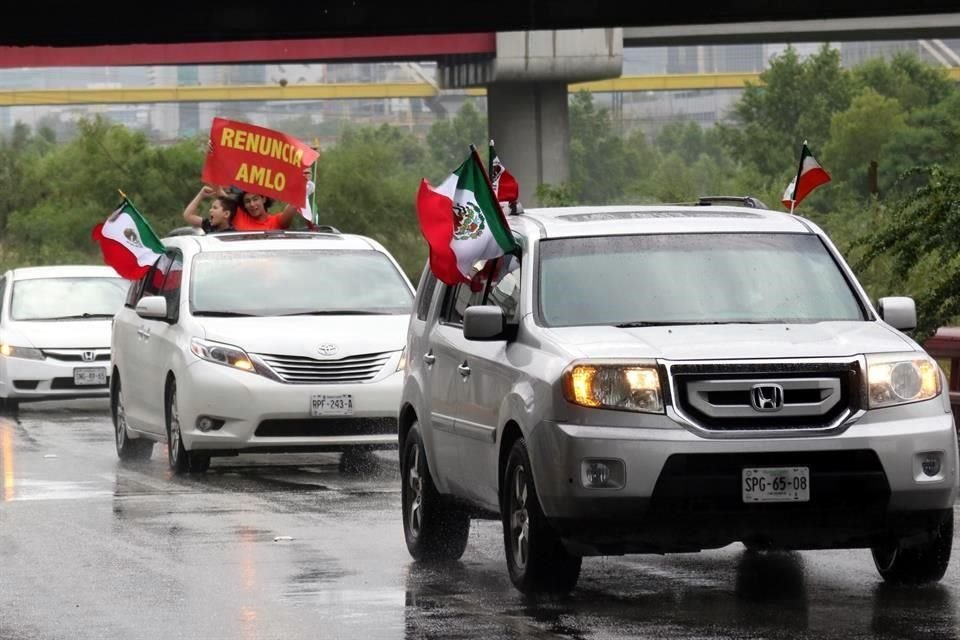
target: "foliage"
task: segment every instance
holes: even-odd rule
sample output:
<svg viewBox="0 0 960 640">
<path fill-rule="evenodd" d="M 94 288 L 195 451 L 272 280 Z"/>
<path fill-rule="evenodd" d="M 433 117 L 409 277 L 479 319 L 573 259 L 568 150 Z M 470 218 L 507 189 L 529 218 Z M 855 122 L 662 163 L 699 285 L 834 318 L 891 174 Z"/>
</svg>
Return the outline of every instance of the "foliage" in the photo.
<svg viewBox="0 0 960 640">
<path fill-rule="evenodd" d="M 932 334 L 937 327 L 954 322 L 960 317 L 960 212 L 960 174 L 947 171 L 936 164 L 928 168 L 914 170 L 907 177 L 917 176 L 923 179 L 923 186 L 897 191 L 884 206 L 875 231 L 855 243 L 855 247 L 865 249 L 857 264 L 857 268 L 864 268 L 881 258 L 888 257 L 891 261 L 891 275 L 901 282 L 912 282 L 915 288 L 912 292 L 918 307 L 918 336 L 922 339 Z M 913 277 L 919 274 L 923 276 L 919 282 Z"/>
<path fill-rule="evenodd" d="M 458 167 L 467 156 L 469 144 L 474 144 L 480 149 L 485 149 L 488 141 L 486 117 L 479 112 L 472 102 L 466 102 L 452 119 L 441 120 L 434 124 L 427 136 L 427 146 L 434 161 L 444 174 L 448 174 Z"/>
</svg>

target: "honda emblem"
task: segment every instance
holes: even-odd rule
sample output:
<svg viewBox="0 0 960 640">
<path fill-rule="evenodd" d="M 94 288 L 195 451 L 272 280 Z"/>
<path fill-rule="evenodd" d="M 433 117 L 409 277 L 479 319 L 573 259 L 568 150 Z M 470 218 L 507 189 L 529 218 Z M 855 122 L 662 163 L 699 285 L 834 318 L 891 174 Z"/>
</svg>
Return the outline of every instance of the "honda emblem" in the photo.
<svg viewBox="0 0 960 640">
<path fill-rule="evenodd" d="M 750 396 L 751 404 L 755 410 L 765 412 L 780 411 L 784 405 L 784 391 L 782 386 L 778 384 L 766 383 L 768 384 L 757 384 L 752 387 Z"/>
<path fill-rule="evenodd" d="M 95 361 L 96 357 L 96 353 L 92 350 L 84 350 L 81 355 L 83 362 L 91 362 Z"/>
</svg>

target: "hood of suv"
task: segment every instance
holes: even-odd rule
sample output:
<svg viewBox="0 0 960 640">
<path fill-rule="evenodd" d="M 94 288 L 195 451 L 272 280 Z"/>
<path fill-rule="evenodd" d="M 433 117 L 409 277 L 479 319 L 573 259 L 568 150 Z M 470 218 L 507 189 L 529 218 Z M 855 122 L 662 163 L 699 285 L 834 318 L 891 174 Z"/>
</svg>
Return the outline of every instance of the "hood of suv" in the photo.
<svg viewBox="0 0 960 640">
<path fill-rule="evenodd" d="M 897 332 L 878 322 L 845 322 L 806 324 L 769 324 L 765 325 L 731 324 L 620 328 L 609 326 L 571 327 L 547 329 L 548 334 L 577 358 L 599 357 L 660 358 L 677 360 L 844 357 L 864 353 L 909 351 L 915 347 Z"/>
<path fill-rule="evenodd" d="M 42 349 L 105 349 L 111 346 L 111 319 L 89 319 L 87 320 L 26 321 L 13 322 L 3 336 L 3 340 L 17 346 L 30 346 Z"/>
<path fill-rule="evenodd" d="M 318 358 L 324 357 L 320 350 L 321 345 L 333 345 L 336 350 L 326 356 L 333 359 L 356 355 L 401 350 L 405 345 L 408 315 L 352 316 L 306 316 L 239 318 L 195 318 L 204 327 L 205 339 L 233 345 L 251 353 L 283 355 L 294 355 Z"/>
</svg>

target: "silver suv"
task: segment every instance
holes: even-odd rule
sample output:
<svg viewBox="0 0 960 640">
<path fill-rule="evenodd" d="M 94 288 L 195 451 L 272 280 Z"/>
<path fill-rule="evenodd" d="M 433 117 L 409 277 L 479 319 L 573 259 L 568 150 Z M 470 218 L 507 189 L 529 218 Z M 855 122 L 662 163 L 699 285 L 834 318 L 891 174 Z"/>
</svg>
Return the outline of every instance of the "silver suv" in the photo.
<svg viewBox="0 0 960 640">
<path fill-rule="evenodd" d="M 889 583 L 919 583 L 940 580 L 950 560 L 958 482 L 958 448 L 944 375 L 936 361 L 905 333 L 916 326 L 916 311 L 911 298 L 881 298 L 875 307 L 830 239 L 809 219 L 767 210 L 750 197 L 737 206 L 706 199 L 688 206 L 623 206 L 535 209 L 509 218 L 522 250 L 488 265 L 470 285 L 446 286 L 424 269 L 407 335 L 408 360 L 399 415 L 403 521 L 407 546 L 413 558 L 459 558 L 465 550 L 471 517 L 500 518 L 510 579 L 521 592 L 568 592 L 576 586 L 583 556 L 691 552 L 741 542 L 749 549 L 871 548 L 878 573 Z"/>
</svg>

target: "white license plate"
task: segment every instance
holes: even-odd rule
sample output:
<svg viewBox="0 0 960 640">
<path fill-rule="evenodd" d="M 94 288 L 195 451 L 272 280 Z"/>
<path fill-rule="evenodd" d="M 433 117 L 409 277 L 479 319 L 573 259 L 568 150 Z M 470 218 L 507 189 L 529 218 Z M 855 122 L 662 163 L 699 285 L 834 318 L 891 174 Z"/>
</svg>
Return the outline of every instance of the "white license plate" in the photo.
<svg viewBox="0 0 960 640">
<path fill-rule="evenodd" d="M 338 395 L 331 395 L 320 394 L 311 396 L 311 416 L 341 415 L 349 415 L 353 414 L 353 410 L 352 395 L 348 394 Z"/>
<path fill-rule="evenodd" d="M 75 368 L 73 372 L 75 386 L 81 386 L 106 385 L 107 381 L 106 367 L 90 367 L 88 368 Z"/>
<path fill-rule="evenodd" d="M 810 484 L 809 467 L 777 467 L 773 468 L 745 468 L 742 472 L 742 502 L 810 502 Z"/>
</svg>

